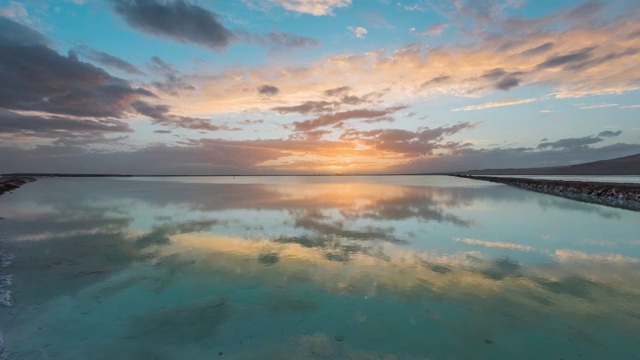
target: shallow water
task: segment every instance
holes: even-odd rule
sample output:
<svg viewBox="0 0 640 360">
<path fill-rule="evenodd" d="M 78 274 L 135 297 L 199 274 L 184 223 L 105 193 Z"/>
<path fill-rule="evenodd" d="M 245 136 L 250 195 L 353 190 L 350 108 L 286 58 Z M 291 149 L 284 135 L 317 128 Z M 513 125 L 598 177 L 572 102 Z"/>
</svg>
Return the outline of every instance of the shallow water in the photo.
<svg viewBox="0 0 640 360">
<path fill-rule="evenodd" d="M 582 359 L 640 359 L 640 213 L 579 202 L 490 183 L 450 177 L 351 177 L 42 179 L 0 198 L 0 246 L 8 266 L 0 269 L 2 291 L 11 306 L 0 307 L 0 327 L 9 359 Z"/>
</svg>

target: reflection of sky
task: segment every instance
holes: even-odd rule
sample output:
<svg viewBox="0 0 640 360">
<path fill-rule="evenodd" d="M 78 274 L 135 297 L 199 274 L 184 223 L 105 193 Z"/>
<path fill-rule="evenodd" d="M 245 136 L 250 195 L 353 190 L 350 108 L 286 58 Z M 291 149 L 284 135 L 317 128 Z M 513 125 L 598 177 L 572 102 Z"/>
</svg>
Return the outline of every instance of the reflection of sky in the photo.
<svg viewBox="0 0 640 360">
<path fill-rule="evenodd" d="M 638 213 L 577 202 L 500 185 L 446 177 L 366 177 L 362 178 L 268 178 L 264 184 L 257 178 L 143 179 L 42 179 L 0 199 L 1 234 L 7 249 L 17 255 L 13 265 L 16 314 L 11 317 L 8 339 L 30 336 L 33 322 L 53 321 L 86 306 L 88 320 L 76 320 L 90 329 L 91 321 L 107 321 L 103 342 L 113 341 L 111 327 L 129 327 L 134 334 L 175 321 L 172 317 L 197 318 L 192 311 L 224 311 L 224 315 L 211 314 L 211 321 L 245 334 L 240 315 L 226 308 L 241 308 L 265 328 L 282 325 L 287 338 L 268 338 L 274 341 L 314 342 L 303 346 L 328 346 L 340 358 L 345 355 L 325 332 L 345 319 L 356 321 L 344 332 L 353 331 L 364 322 L 388 321 L 391 327 L 400 326 L 394 317 L 379 314 L 385 308 L 411 319 L 409 323 L 418 326 L 424 321 L 446 322 L 445 333 L 460 331 L 462 322 L 449 312 L 489 307 L 476 316 L 479 326 L 502 306 L 510 312 L 563 319 L 575 326 L 573 316 L 608 316 L 610 333 L 625 337 L 625 326 L 639 326 L 640 243 Z M 410 313 L 419 304 L 444 311 L 437 314 Z M 318 324 L 299 330 L 298 317 L 315 318 Z M 117 320 L 104 320 L 109 311 L 124 311 Z M 310 300 L 307 296 L 341 307 L 333 309 Z M 161 341 L 152 334 L 134 344 Z M 52 330 L 41 339 L 56 337 L 56 326 L 46 323 Z M 388 344 L 395 351 L 402 348 L 400 338 Z M 192 330 L 190 341 L 201 341 L 199 330 Z M 554 340 L 559 349 L 566 345 L 562 336 Z M 357 348 L 376 348 L 362 339 Z M 118 307 L 122 301 L 132 304 L 127 311 Z M 223 296 L 212 304 L 198 302 Z M 362 303 L 368 299 L 377 299 L 377 305 Z M 129 316 L 138 320 L 127 324 Z M 163 308 L 175 309 L 168 315 Z M 79 334 L 64 333 L 72 338 Z"/>
<path fill-rule="evenodd" d="M 100 225 L 100 217 L 111 219 L 128 218 L 126 232 L 140 234 L 168 224 L 214 219 L 219 223 L 205 232 L 209 234 L 269 241 L 284 236 L 326 236 L 339 239 L 375 242 L 382 241 L 401 243 L 414 250 L 447 253 L 466 251 L 482 251 L 489 255 L 514 257 L 522 261 L 554 254 L 556 249 L 572 249 L 590 253 L 594 252 L 621 253 L 628 257 L 640 257 L 640 247 L 636 246 L 638 225 L 636 213 L 577 202 L 496 185 L 482 186 L 482 182 L 446 177 L 391 177 L 319 178 L 315 177 L 267 178 L 266 184 L 259 184 L 260 178 L 239 177 L 237 178 L 165 178 L 155 182 L 153 178 L 136 178 L 137 182 L 99 179 L 60 180 L 48 179 L 29 185 L 29 191 L 19 192 L 2 200 L 0 211 L 17 216 L 16 235 L 9 226 L 4 231 L 21 239 L 28 239 L 31 233 L 55 231 L 77 223 Z M 515 246 L 486 246 L 491 243 L 509 243 Z M 39 217 L 51 218 L 51 222 L 38 222 Z M 473 242 L 455 241 L 462 238 L 480 240 Z M 64 214 L 66 219 L 54 219 L 55 214 Z M 101 192 L 92 191 L 96 182 Z"/>
</svg>

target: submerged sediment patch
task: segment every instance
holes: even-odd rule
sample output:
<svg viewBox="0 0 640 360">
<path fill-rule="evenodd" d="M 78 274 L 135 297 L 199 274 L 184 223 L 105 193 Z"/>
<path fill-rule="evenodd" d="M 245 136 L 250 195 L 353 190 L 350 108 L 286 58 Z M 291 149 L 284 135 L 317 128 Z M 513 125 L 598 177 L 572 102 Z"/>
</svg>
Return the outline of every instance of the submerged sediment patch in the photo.
<svg viewBox="0 0 640 360">
<path fill-rule="evenodd" d="M 567 198 L 580 201 L 637 211 L 640 211 L 640 184 L 578 181 L 552 180 L 519 178 L 484 176 L 462 175 L 451 175 L 453 176 L 491 182 L 500 183 L 524 189 Z"/>
</svg>

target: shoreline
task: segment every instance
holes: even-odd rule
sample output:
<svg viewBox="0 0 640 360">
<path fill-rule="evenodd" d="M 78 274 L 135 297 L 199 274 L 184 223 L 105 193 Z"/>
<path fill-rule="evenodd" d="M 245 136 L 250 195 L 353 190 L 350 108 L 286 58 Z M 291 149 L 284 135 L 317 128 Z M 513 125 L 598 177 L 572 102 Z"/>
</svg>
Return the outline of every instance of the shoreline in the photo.
<svg viewBox="0 0 640 360">
<path fill-rule="evenodd" d="M 0 195 L 11 191 L 19 188 L 23 185 L 38 180 L 34 177 L 28 176 L 0 176 Z"/>
<path fill-rule="evenodd" d="M 550 180 L 519 178 L 469 175 L 459 175 L 453 174 L 449 176 L 505 184 L 523 189 L 579 201 L 636 211 L 640 211 L 640 184 L 624 183 L 598 182 L 562 180 Z"/>
<path fill-rule="evenodd" d="M 6 289 L 12 284 L 13 274 L 7 273 L 6 269 L 0 272 L 0 308 L 12 307 L 12 295 L 11 290 Z M 14 190 L 19 188 L 25 184 L 36 181 L 36 178 L 24 176 L 17 177 L 11 176 L 0 176 L 0 195 Z M 13 254 L 7 252 L 0 248 L 0 269 L 5 269 L 11 266 L 13 258 Z M 8 358 L 10 354 L 8 349 L 4 345 L 4 340 L 2 332 L 0 330 L 0 359 L 4 359 Z M 0 238 L 0 246 L 5 239 Z"/>
</svg>

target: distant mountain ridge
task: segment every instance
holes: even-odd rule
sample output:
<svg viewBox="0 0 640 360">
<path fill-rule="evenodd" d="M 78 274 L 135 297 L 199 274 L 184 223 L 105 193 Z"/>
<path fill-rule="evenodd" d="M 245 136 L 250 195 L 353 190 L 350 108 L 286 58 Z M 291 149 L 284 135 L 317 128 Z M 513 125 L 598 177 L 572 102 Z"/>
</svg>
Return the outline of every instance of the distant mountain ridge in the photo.
<svg viewBox="0 0 640 360">
<path fill-rule="evenodd" d="M 629 156 L 574 165 L 537 168 L 521 168 L 499 169 L 488 169 L 467 171 L 460 173 L 471 175 L 640 175 L 640 154 Z"/>
</svg>

